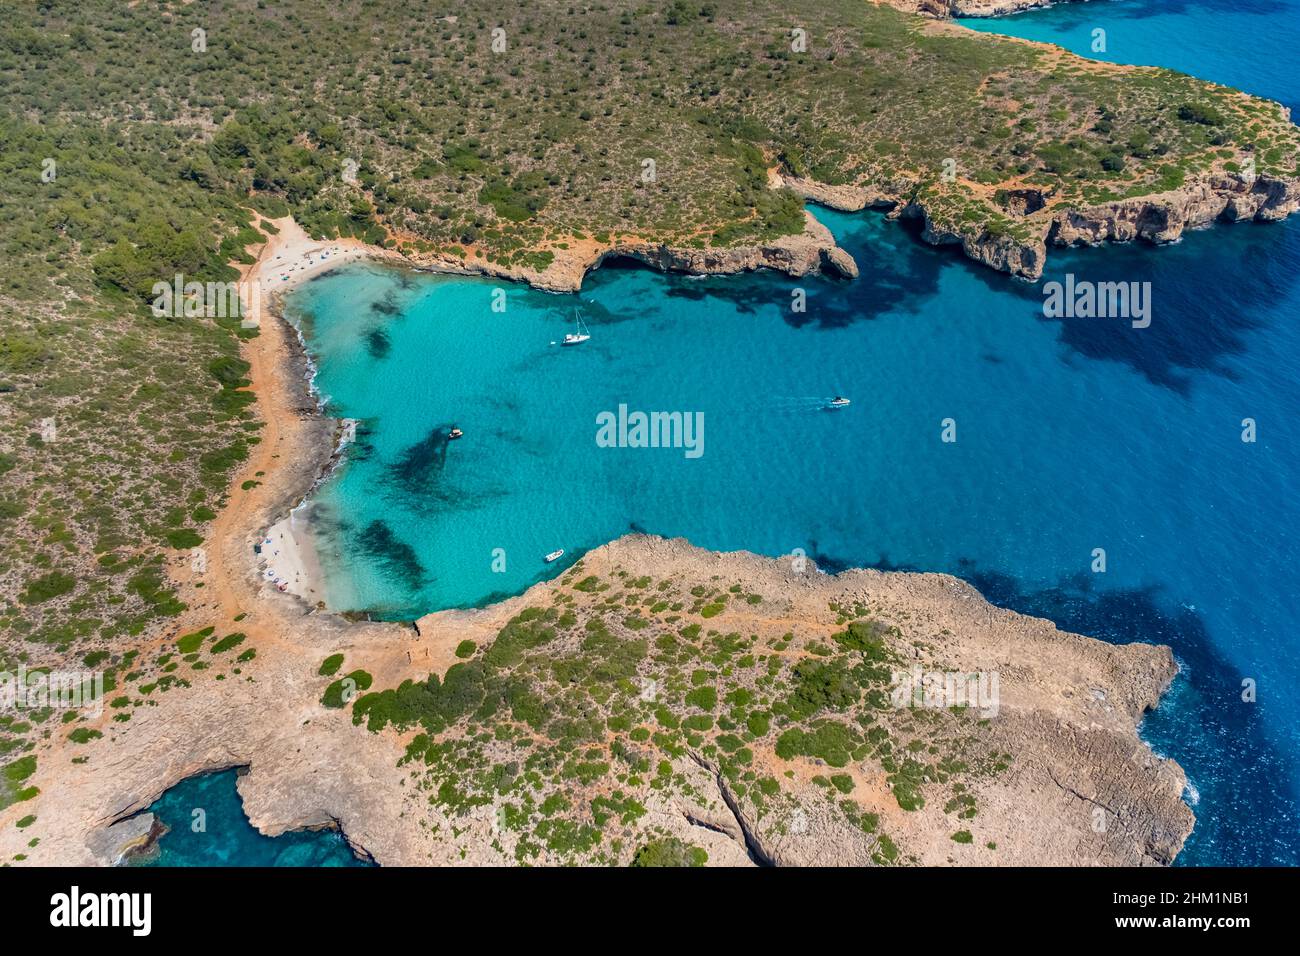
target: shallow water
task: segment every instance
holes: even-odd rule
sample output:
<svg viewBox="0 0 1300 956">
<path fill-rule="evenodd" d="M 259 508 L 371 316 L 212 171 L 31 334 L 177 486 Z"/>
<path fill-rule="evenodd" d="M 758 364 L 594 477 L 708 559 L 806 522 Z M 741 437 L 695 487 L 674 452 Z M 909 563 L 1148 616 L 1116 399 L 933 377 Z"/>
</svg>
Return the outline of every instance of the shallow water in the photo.
<svg viewBox="0 0 1300 956">
<path fill-rule="evenodd" d="M 1147 640 L 1172 644 L 1185 671 L 1144 728 L 1145 737 L 1184 766 L 1198 795 L 1198 825 L 1181 863 L 1297 862 L 1298 704 L 1287 691 L 1300 677 L 1293 626 L 1300 608 L 1289 573 L 1296 560 L 1300 330 L 1300 223 L 1224 227 L 1191 235 L 1180 245 L 1052 253 L 1045 278 L 1151 282 L 1155 313 L 1146 330 L 1119 320 L 1043 318 L 1041 286 L 1013 280 L 921 243 L 909 230 L 871 213 L 817 211 L 863 270 L 855 282 L 764 274 L 695 280 L 612 263 L 590 276 L 579 299 L 594 338 L 576 349 L 559 348 L 578 300 L 485 280 L 430 276 L 373 266 L 349 267 L 306 284 L 289 302 L 321 367 L 316 381 L 335 413 L 365 420 L 345 467 L 317 493 L 314 511 L 332 605 L 403 619 L 437 608 L 483 603 L 557 573 L 583 551 L 632 530 L 687 537 L 698 546 L 779 555 L 802 549 L 828 569 L 860 565 L 948 571 L 974 582 L 991 600 L 1115 642 Z M 603 448 L 596 444 L 598 414 L 632 409 L 704 414 L 703 455 L 691 459 L 682 448 Z M 1124 2 L 1079 5 L 1091 19 L 1115 12 L 1111 49 L 1141 49 L 1144 26 L 1169 17 L 1119 15 Z M 1183 68 L 1285 98 L 1268 84 L 1297 82 L 1266 66 L 1256 87 L 1236 76 L 1255 56 L 1239 48 L 1235 67 Z M 1075 30 L 1071 7 L 996 22 L 1004 31 Z M 1218 4 L 1160 5 L 1201 21 L 1192 34 L 1239 22 Z M 839 393 L 854 399 L 849 409 L 823 411 L 824 400 Z M 1257 421 L 1258 441 L 1241 441 L 1243 418 Z M 1240 699 L 1247 677 L 1258 682 L 1258 703 Z M 945 418 L 956 421 L 956 443 L 940 440 Z M 1097 547 L 1106 550 L 1106 573 L 1091 571 Z M 797 289 L 807 293 L 806 313 L 790 309 Z M 547 566 L 541 556 L 563 546 L 565 559 Z M 505 290 L 506 311 L 492 310 L 495 289 Z M 461 441 L 444 440 L 453 423 L 466 432 Z"/>
</svg>

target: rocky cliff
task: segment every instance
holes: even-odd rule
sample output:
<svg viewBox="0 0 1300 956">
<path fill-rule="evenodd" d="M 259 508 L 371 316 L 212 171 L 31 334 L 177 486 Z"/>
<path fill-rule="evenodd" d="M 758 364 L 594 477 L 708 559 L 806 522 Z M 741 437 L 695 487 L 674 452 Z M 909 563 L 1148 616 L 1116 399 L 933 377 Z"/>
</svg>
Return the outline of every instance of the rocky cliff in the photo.
<svg viewBox="0 0 1300 956">
<path fill-rule="evenodd" d="M 1024 278 L 1037 279 L 1043 272 L 1048 246 L 1093 245 L 1106 241 L 1123 242 L 1142 239 L 1157 243 L 1176 242 L 1186 230 L 1209 226 L 1215 222 L 1278 221 L 1300 209 L 1300 179 L 1269 176 L 1246 177 L 1222 173 L 1192 179 L 1178 189 L 1091 205 L 1076 206 L 1058 203 L 1036 193 L 1020 197 L 1011 213 L 1026 235 L 1018 236 L 991 231 L 986 224 L 967 222 L 936 214 L 925 199 L 895 194 L 872 187 L 849 185 L 830 186 L 794 176 L 782 176 L 783 183 L 805 198 L 848 212 L 870 207 L 888 209 L 890 218 L 915 218 L 924 221 L 923 239 L 937 245 L 958 244 L 967 256 L 989 267 Z"/>
<path fill-rule="evenodd" d="M 905 11 L 940 18 L 963 16 L 968 17 L 990 17 L 1006 15 L 1029 9 L 1052 5 L 1053 0 L 885 0 L 892 6 Z"/>
<path fill-rule="evenodd" d="M 608 259 L 626 256 L 663 271 L 698 275 L 731 274 L 769 268 L 797 278 L 818 272 L 853 279 L 859 272 L 851 255 L 837 245 L 831 232 L 810 213 L 805 213 L 805 228 L 800 233 L 778 237 L 767 242 L 731 247 L 701 247 L 679 246 L 626 237 L 606 243 L 590 241 L 568 243 L 566 248 L 555 247 L 549 250 L 555 258 L 543 269 L 520 265 L 504 265 L 483 259 L 460 259 L 438 254 L 415 255 L 410 259 L 415 265 L 456 274 L 480 274 L 527 282 L 537 288 L 557 292 L 577 292 L 586 274 Z"/>
<path fill-rule="evenodd" d="M 175 781 L 204 770 L 243 765 L 238 787 L 252 824 L 271 835 L 298 828 L 339 827 L 357 852 L 384 864 L 627 863 L 634 858 L 731 865 L 852 865 L 1168 864 L 1193 825 L 1180 768 L 1143 745 L 1135 727 L 1177 672 L 1168 648 L 1139 644 L 1117 646 L 1061 632 L 1049 623 L 992 607 L 964 582 L 943 575 L 851 571 L 828 577 L 809 563 L 703 551 L 683 542 L 634 535 L 593 551 L 562 577 L 489 609 L 428 614 L 412 628 L 297 616 L 274 640 L 262 639 L 239 680 L 171 692 L 99 741 L 54 747 L 41 761 L 60 782 L 37 798 L 45 836 L 30 858 L 37 863 L 113 863 L 157 828 L 145 817 L 120 826 Z M 912 671 L 998 675 L 993 695 L 964 708 L 893 700 L 891 681 Z M 374 691 L 341 710 L 323 707 L 320 661 L 333 652 L 374 678 Z M 255 609 L 262 621 L 284 595 L 268 595 Z"/>
<path fill-rule="evenodd" d="M 1160 243 L 1177 241 L 1187 229 L 1206 226 L 1216 221 L 1275 221 L 1286 217 L 1300 208 L 1300 181 L 1261 176 L 1249 181 L 1238 176 L 1218 175 L 1190 182 L 1177 190 L 1082 208 L 1059 211 L 1051 216 L 1048 238 L 1055 245 L 1094 244 L 1103 241 L 1128 241 L 1141 238 Z"/>
</svg>

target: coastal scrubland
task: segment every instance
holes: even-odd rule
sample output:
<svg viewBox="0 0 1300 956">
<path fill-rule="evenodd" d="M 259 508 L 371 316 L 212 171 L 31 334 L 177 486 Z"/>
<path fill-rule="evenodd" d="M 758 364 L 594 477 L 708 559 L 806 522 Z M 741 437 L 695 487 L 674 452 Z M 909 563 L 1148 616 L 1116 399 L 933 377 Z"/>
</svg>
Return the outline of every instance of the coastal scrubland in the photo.
<svg viewBox="0 0 1300 956">
<path fill-rule="evenodd" d="M 872 616 L 871 606 L 829 604 L 838 626 L 826 640 L 794 632 L 727 630 L 729 607 L 758 608 L 765 597 L 718 578 L 699 584 L 642 576 L 620 567 L 607 579 L 587 573 L 581 561 L 567 572 L 551 604 L 527 607 L 509 620 L 486 648 L 440 675 L 359 696 L 352 705 L 353 721 L 371 730 L 412 731 L 403 762 L 411 771 L 413 812 L 436 807 L 435 829 L 469 816 L 487 814 L 495 821 L 494 847 L 517 862 L 689 865 L 689 854 L 708 854 L 648 821 L 647 797 L 684 806 L 696 825 L 734 832 L 757 862 L 771 863 L 781 837 L 806 833 L 809 813 L 856 848 L 842 855 L 886 866 L 907 860 L 880 821 L 878 782 L 885 779 L 890 810 L 915 811 L 937 801 L 957 828 L 979 817 L 975 782 L 1006 772 L 1015 758 L 1001 749 L 975 710 L 900 708 L 890 699 L 891 677 L 925 643 Z"/>
<path fill-rule="evenodd" d="M 240 346 L 257 334 L 234 315 L 158 317 L 148 309 L 156 281 L 231 281 L 266 235 L 263 217 L 290 214 L 315 236 L 353 236 L 409 254 L 516 269 L 543 269 L 569 246 L 630 237 L 693 249 L 765 242 L 803 229 L 802 199 L 768 175 L 863 189 L 920 205 L 946 230 L 1017 239 L 1038 204 L 1061 207 L 1164 192 L 1200 175 L 1296 176 L 1297 132 L 1277 105 L 1170 71 L 1091 64 L 1058 50 L 971 33 L 856 0 L 801 4 L 749 2 L 456 3 L 372 1 L 87 2 L 22 4 L 0 22 L 0 408 L 0 668 L 77 664 L 107 671 L 119 721 L 207 661 L 254 654 L 222 626 L 191 647 L 142 654 L 136 643 L 161 634 L 176 644 L 214 623 L 189 620 L 196 587 L 183 593 L 167 574 L 167 561 L 202 546 L 234 472 L 261 437 Z M 749 718 L 790 704 L 799 677 L 764 672 L 758 658 L 782 653 L 722 630 L 643 650 L 700 728 L 673 728 L 670 742 L 710 761 L 750 801 L 778 776 L 744 768 L 736 756 L 758 740 Z M 0 717 L 0 804 L 27 796 L 38 744 L 63 733 L 51 711 Z M 611 644 L 612 667 L 638 643 L 633 611 L 590 632 L 559 628 L 564 607 L 516 625 L 520 635 L 556 629 L 555 647 Z M 904 784 L 912 766 L 896 754 L 915 739 L 891 733 L 888 753 L 853 709 L 842 747 L 896 761 Z M 827 643 L 839 665 L 865 700 L 877 662 Z M 392 722 L 413 692 L 391 689 L 365 706 L 367 721 Z M 419 710 L 427 742 L 410 759 L 435 777 L 449 759 Z M 732 668 L 737 680 L 684 686 L 681 668 L 698 659 L 691 672 Z M 465 674 L 484 668 L 497 645 L 465 649 Z M 641 859 L 692 857 L 688 850 L 655 845 Z M 627 732 L 669 733 L 637 711 Z M 818 727 L 804 721 L 799 746 L 821 747 Z M 604 685 L 577 676 L 587 698 Z M 546 842 L 530 823 L 529 846 Z M 442 701 L 446 685 L 423 688 Z"/>
</svg>

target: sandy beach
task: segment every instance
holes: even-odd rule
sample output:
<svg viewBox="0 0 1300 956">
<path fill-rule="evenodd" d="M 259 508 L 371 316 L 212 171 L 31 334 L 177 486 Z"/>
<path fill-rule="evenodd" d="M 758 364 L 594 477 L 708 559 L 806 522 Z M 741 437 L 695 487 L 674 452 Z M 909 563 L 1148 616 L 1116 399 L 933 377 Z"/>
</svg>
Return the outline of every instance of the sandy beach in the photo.
<svg viewBox="0 0 1300 956">
<path fill-rule="evenodd" d="M 258 219 L 256 224 L 269 223 L 278 231 L 269 236 L 256 261 L 243 272 L 241 282 L 247 320 L 260 324 L 268 308 L 274 308 L 275 297 L 291 290 L 303 282 L 337 267 L 364 259 L 385 259 L 406 261 L 399 253 L 350 238 L 314 240 L 290 216 L 278 219 Z"/>
<path fill-rule="evenodd" d="M 277 231 L 264 230 L 270 236 L 253 263 L 244 270 L 240 282 L 245 309 L 245 323 L 277 336 L 287 329 L 265 330 L 263 319 L 277 319 L 282 297 L 304 282 L 349 263 L 370 259 L 406 262 L 401 254 L 351 238 L 316 240 L 309 236 L 291 217 L 270 220 L 258 218 L 257 226 L 267 223 Z M 300 498 L 285 515 L 274 522 L 252 545 L 260 587 L 297 596 L 312 608 L 322 608 L 329 604 L 309 523 L 309 509 Z M 339 422 L 333 465 L 354 431 L 354 423 Z M 285 342 L 291 351 L 295 343 Z"/>
<path fill-rule="evenodd" d="M 328 604 L 318 558 L 304 512 L 310 505 L 303 504 L 270 527 L 258 547 L 259 560 L 258 567 L 266 584 L 282 592 L 294 594 L 313 606 L 321 607 Z"/>
</svg>

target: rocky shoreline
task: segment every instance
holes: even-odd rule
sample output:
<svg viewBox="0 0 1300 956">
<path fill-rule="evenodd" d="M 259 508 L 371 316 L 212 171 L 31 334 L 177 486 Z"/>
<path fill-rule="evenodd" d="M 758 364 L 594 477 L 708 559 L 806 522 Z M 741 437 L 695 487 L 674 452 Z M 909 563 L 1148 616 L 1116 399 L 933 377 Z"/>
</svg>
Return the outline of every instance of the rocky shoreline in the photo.
<svg viewBox="0 0 1300 956">
<path fill-rule="evenodd" d="M 415 254 L 406 257 L 415 267 L 446 274 L 479 275 L 522 281 L 540 290 L 562 293 L 578 292 L 586 275 L 608 259 L 621 257 L 633 259 L 657 270 L 695 275 L 728 275 L 768 268 L 795 277 L 824 273 L 847 278 L 856 278 L 859 269 L 851 256 L 837 245 L 831 232 L 806 211 L 803 232 L 780 237 L 764 243 L 723 248 L 695 248 L 637 239 L 624 239 L 606 243 L 572 243 L 569 249 L 553 248 L 554 260 L 544 269 L 499 264 L 483 259 L 466 260 L 439 253 Z"/>
<path fill-rule="evenodd" d="M 830 186 L 783 174 L 783 183 L 804 198 L 841 211 L 858 211 L 868 208 L 888 209 L 887 217 L 921 219 L 924 225 L 922 238 L 933 245 L 960 245 L 964 254 L 976 262 L 1021 278 L 1036 280 L 1042 275 L 1049 246 L 1062 247 L 1145 240 L 1158 244 L 1177 242 L 1187 230 L 1208 227 L 1218 222 L 1275 222 L 1300 210 L 1300 180 L 1261 176 L 1251 179 L 1227 174 L 1195 179 L 1174 190 L 1078 208 L 1050 206 L 1048 197 L 1030 196 L 1040 207 L 1020 220 L 1030 227 L 1034 237 L 1027 241 L 992 234 L 984 227 L 969 229 L 936 221 L 924 201 L 852 185 Z"/>
<path fill-rule="evenodd" d="M 964 17 L 997 17 L 1032 9 L 1050 6 L 1055 2 L 1068 2 L 1068 0 L 885 0 L 891 5 L 904 11 L 939 18 Z"/>
<path fill-rule="evenodd" d="M 1178 670 L 1167 647 L 1110 644 L 1061 632 L 1049 623 L 992 607 L 970 585 L 945 575 L 853 570 L 832 576 L 743 552 L 721 554 L 650 536 L 628 536 L 587 554 L 584 569 L 605 579 L 619 568 L 702 581 L 721 575 L 762 591 L 765 603 L 740 627 L 763 628 L 766 618 L 798 619 L 815 634 L 834 626 L 826 602 L 865 600 L 944 625 L 948 643 L 934 651 L 946 666 L 969 670 L 995 668 L 1002 674 L 1001 713 L 991 721 L 990 746 L 1013 757 L 1011 770 L 972 789 L 980 802 L 980 833 L 996 836 L 997 857 L 986 859 L 948 839 L 953 823 L 938 806 L 910 814 L 873 802 L 892 837 L 909 857 L 925 865 L 1164 865 L 1173 861 L 1194 823 L 1181 795 L 1186 781 L 1177 763 L 1157 756 L 1137 737 L 1136 724 L 1156 703 Z M 359 856 L 386 865 L 511 863 L 494 845 L 491 813 L 438 816 L 441 827 L 419 824 L 428 803 L 402 784 L 407 773 L 397 766 L 410 736 L 353 727 L 346 711 L 327 711 L 315 703 L 327 680 L 314 673 L 323 656 L 340 650 L 386 685 L 446 667 L 454 658 L 440 651 L 468 638 L 487 646 L 507 619 L 559 592 L 560 582 L 544 582 L 525 594 L 479 611 L 444 611 L 424 616 L 415 630 L 397 625 L 352 624 L 330 615 L 284 615 L 281 647 L 260 643 L 255 682 L 172 693 L 133 726 L 80 750 L 97 770 L 72 767 L 58 792 L 41 798 L 57 804 L 56 826 L 31 858 L 39 864 L 114 864 L 144 850 L 161 831 L 144 808 L 188 775 L 247 765 L 237 784 L 251 823 L 266 835 L 326 827 L 338 829 Z M 808 814 L 796 831 L 736 799 L 709 760 L 693 751 L 674 761 L 674 770 L 690 779 L 695 798 L 646 799 L 654 826 L 705 847 L 715 865 L 871 865 L 871 845 L 827 810 L 804 770 L 790 785 Z"/>
<path fill-rule="evenodd" d="M 888 218 L 921 220 L 923 241 L 937 246 L 956 245 L 974 262 L 1022 279 L 1037 280 L 1045 267 L 1049 247 L 1089 246 L 1145 240 L 1157 244 L 1177 243 L 1186 232 L 1220 223 L 1281 221 L 1300 209 L 1300 179 L 1261 175 L 1251 179 L 1228 172 L 1194 178 L 1177 189 L 1091 205 L 1053 204 L 1050 196 L 1024 189 L 1025 209 L 1016 214 L 1018 223 L 1029 229 L 1029 239 L 991 232 L 984 223 L 948 222 L 936 216 L 911 182 L 900 182 L 889 187 L 826 184 L 773 170 L 773 185 L 788 188 L 804 199 L 840 211 L 883 210 Z M 587 274 L 609 258 L 626 257 L 661 271 L 700 275 L 727 275 L 767 268 L 796 278 L 819 273 L 853 280 L 860 272 L 851 255 L 837 245 L 829 230 L 808 213 L 804 232 L 755 246 L 696 249 L 638 240 L 557 250 L 555 260 L 544 270 L 431 254 L 404 257 L 416 268 L 447 274 L 480 275 L 525 282 L 537 289 L 559 293 L 578 292 Z"/>
</svg>

